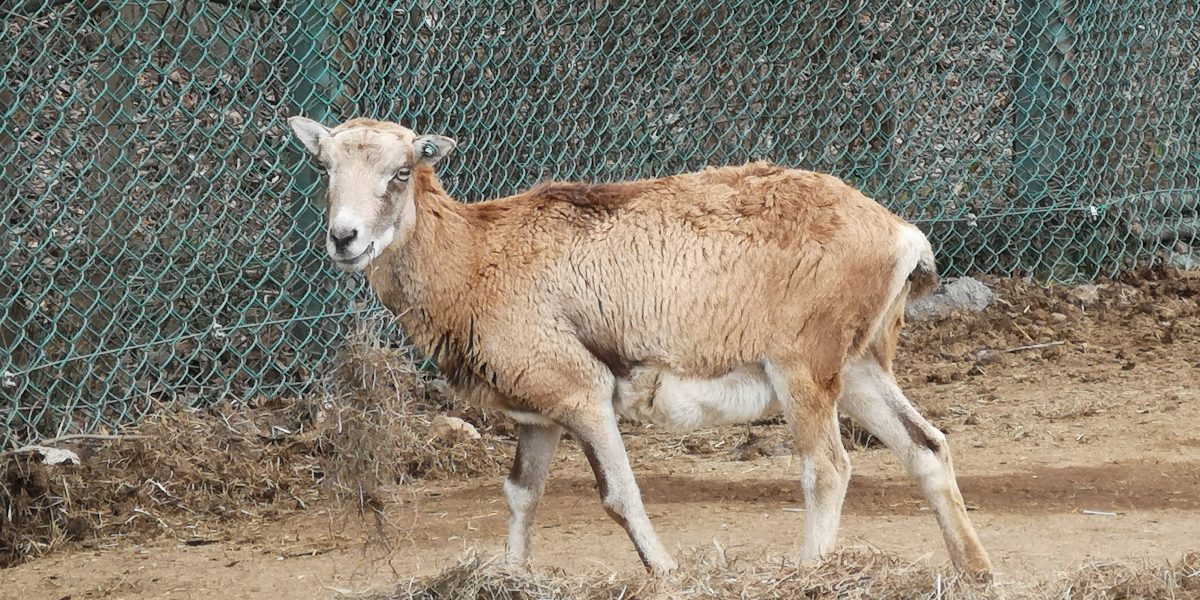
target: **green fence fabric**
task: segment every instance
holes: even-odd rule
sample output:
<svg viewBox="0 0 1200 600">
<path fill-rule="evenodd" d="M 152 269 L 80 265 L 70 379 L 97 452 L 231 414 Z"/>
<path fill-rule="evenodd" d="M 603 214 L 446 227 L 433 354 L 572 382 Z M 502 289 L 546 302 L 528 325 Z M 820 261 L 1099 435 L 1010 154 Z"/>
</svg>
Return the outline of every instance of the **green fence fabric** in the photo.
<svg viewBox="0 0 1200 600">
<path fill-rule="evenodd" d="M 0 217 L 0 440 L 6 448 L 32 439 L 127 424 L 160 402 L 203 403 L 305 394 L 321 375 L 356 312 L 371 307 L 360 277 L 334 274 L 323 259 L 319 178 L 286 130 L 285 117 L 298 113 L 332 124 L 356 115 L 398 120 L 422 132 L 454 136 L 461 148 L 441 169 L 448 189 L 466 202 L 511 193 L 547 178 L 617 180 L 760 159 L 837 174 L 919 224 L 935 243 L 944 275 L 994 273 L 1068 282 L 1108 275 L 1135 261 L 1160 260 L 1191 266 L 1200 226 L 1200 3 L 1190 0 L 713 1 L 579 2 L 184 0 L 0 0 Z"/>
</svg>

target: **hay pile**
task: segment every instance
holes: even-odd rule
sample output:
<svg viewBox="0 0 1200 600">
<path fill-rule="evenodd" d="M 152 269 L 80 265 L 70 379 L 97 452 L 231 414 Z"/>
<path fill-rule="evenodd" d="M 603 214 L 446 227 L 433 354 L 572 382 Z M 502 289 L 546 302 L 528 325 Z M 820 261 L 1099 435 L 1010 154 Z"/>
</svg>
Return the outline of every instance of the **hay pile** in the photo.
<svg viewBox="0 0 1200 600">
<path fill-rule="evenodd" d="M 1165 564 L 1133 563 L 1093 563 L 1085 564 L 1055 580 L 1043 583 L 1038 588 L 1036 597 L 1072 599 L 1113 598 L 1127 599 L 1144 598 L 1189 600 L 1200 598 L 1200 552 L 1193 551 L 1186 554 L 1177 562 Z"/>
<path fill-rule="evenodd" d="M 220 535 L 219 525 L 232 519 L 267 517 L 305 508 L 323 497 L 347 503 L 366 513 L 384 506 L 390 486 L 416 479 L 434 479 L 498 474 L 507 463 L 512 443 L 501 438 L 481 413 L 455 411 L 441 385 L 413 366 L 404 349 L 388 348 L 366 325 L 349 342 L 320 394 L 304 399 L 271 399 L 239 404 L 224 403 L 198 410 L 162 406 L 137 426 L 111 439 L 78 439 L 54 445 L 76 451 L 83 464 L 48 466 L 34 453 L 0 453 L 0 567 L 10 566 L 43 554 L 67 542 L 94 544 L 98 539 L 116 535 L 141 538 L 168 533 L 186 540 Z M 482 440 L 442 440 L 429 437 L 430 421 L 438 414 L 454 414 L 473 422 L 483 430 Z"/>
<path fill-rule="evenodd" d="M 627 575 L 596 573 L 583 577 L 570 577 L 563 573 L 516 573 L 507 571 L 499 559 L 488 560 L 475 555 L 468 556 L 455 566 L 427 579 L 405 581 L 389 591 L 341 597 L 346 600 L 376 600 L 474 598 L 526 600 L 557 599 L 586 600 L 614 599 L 773 598 L 819 598 L 860 599 L 911 598 L 940 590 L 945 598 L 989 598 L 986 585 L 940 574 L 885 553 L 860 551 L 838 553 L 817 568 L 802 568 L 789 559 L 765 557 L 738 559 L 728 557 L 719 549 L 684 557 L 679 571 L 659 580 L 631 570 Z"/>
<path fill-rule="evenodd" d="M 1147 598 L 1200 599 L 1200 554 L 1190 553 L 1174 564 L 1084 565 L 1075 571 L 1043 583 L 986 583 L 936 571 L 882 552 L 849 551 L 836 554 L 816 568 L 801 567 L 785 559 L 764 557 L 751 560 L 730 559 L 719 549 L 685 558 L 679 571 L 659 581 L 637 573 L 622 576 L 602 573 L 573 578 L 560 573 L 545 574 L 509 573 L 499 562 L 472 555 L 434 577 L 404 581 L 388 591 L 339 596 L 344 600 L 419 600 L 473 598 L 495 600 L 658 600 L 791 598 L 836 598 L 840 600 L 913 599 L 977 600 L 1006 598 L 1085 599 Z"/>
</svg>

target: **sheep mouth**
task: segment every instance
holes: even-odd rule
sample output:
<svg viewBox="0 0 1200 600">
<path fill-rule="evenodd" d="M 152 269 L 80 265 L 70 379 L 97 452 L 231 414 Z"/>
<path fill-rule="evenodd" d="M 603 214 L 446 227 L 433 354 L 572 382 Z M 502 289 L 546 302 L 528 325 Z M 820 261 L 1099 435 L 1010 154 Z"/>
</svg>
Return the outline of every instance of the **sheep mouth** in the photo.
<svg viewBox="0 0 1200 600">
<path fill-rule="evenodd" d="M 333 260 L 339 267 L 347 268 L 351 268 L 364 259 L 369 259 L 373 256 L 373 252 L 375 247 L 375 242 L 371 242 L 360 254 L 350 258 L 340 258 L 334 257 Z"/>
</svg>

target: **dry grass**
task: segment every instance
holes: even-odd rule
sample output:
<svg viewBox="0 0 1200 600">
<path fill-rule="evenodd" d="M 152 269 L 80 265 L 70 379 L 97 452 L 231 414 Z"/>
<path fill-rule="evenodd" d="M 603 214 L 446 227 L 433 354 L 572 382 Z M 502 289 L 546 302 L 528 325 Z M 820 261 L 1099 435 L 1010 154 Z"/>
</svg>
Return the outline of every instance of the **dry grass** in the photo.
<svg viewBox="0 0 1200 600">
<path fill-rule="evenodd" d="M 439 479 L 498 474 L 507 463 L 509 445 L 498 443 L 497 434 L 509 433 L 502 426 L 496 427 L 480 410 L 467 406 L 455 406 L 447 386 L 413 365 L 406 349 L 389 347 L 376 333 L 381 330 L 378 322 L 387 319 L 385 313 L 378 313 L 373 319 L 362 321 L 335 365 L 330 388 L 335 391 L 319 399 L 312 407 L 315 412 L 314 420 L 322 425 L 324 449 L 322 465 L 337 499 L 352 499 L 364 507 L 381 508 L 388 487 L 414 479 Z M 450 443 L 430 438 L 428 433 L 433 417 L 440 414 L 452 414 L 479 425 L 485 424 L 493 429 L 484 431 L 484 439 L 474 443 Z"/>
<path fill-rule="evenodd" d="M 638 574 L 595 573 L 581 577 L 570 577 L 562 573 L 516 573 L 507 571 L 500 562 L 472 555 L 433 577 L 407 580 L 386 591 L 340 596 L 345 600 L 399 600 L 469 598 L 504 600 L 570 599 L 575 600 L 625 600 L 756 599 L 761 598 L 916 599 L 976 600 L 1010 598 L 1101 599 L 1164 598 L 1181 599 L 1200 598 L 1200 554 L 1190 553 L 1174 564 L 1090 564 L 1046 582 L 989 584 L 929 569 L 882 552 L 854 551 L 838 553 L 816 568 L 803 567 L 784 559 L 767 557 L 750 559 L 729 558 L 719 549 L 686 557 L 679 571 L 661 580 Z"/>
<path fill-rule="evenodd" d="M 433 415 L 454 413 L 440 384 L 413 367 L 404 350 L 388 348 L 374 333 L 376 324 L 364 322 L 346 347 L 322 394 L 303 400 L 277 399 L 238 405 L 224 403 L 198 410 L 164 406 L 127 433 L 139 436 L 120 440 L 84 440 L 62 445 L 78 452 L 82 465 L 46 466 L 33 454 L 0 454 L 0 568 L 43 554 L 67 542 L 93 543 L 99 538 L 117 535 L 143 538 L 165 532 L 186 539 L 219 535 L 219 524 L 232 519 L 266 517 L 306 508 L 323 496 L 344 502 L 368 514 L 384 505 L 387 487 L 417 478 L 434 479 L 496 474 L 507 461 L 508 447 L 484 427 L 484 440 L 453 443 L 429 438 L 428 428 Z M 480 425 L 486 422 L 481 413 L 458 414 Z"/>
<path fill-rule="evenodd" d="M 1186 554 L 1177 562 L 1166 564 L 1132 563 L 1088 563 L 1054 580 L 1042 584 L 1037 591 L 1038 597 L 1068 599 L 1132 599 L 1136 598 L 1175 599 L 1200 599 L 1200 552 L 1193 551 Z"/>
</svg>

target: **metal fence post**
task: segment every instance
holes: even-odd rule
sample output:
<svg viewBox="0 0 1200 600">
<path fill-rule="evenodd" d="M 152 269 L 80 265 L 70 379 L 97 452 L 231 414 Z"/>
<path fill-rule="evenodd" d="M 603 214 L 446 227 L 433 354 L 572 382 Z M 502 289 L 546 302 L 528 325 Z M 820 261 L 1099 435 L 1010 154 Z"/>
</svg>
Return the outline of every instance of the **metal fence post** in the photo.
<svg viewBox="0 0 1200 600">
<path fill-rule="evenodd" d="M 1017 8 L 1017 49 L 1014 74 L 1017 80 L 1014 149 L 1014 170 L 1017 199 L 1025 206 L 1033 206 L 1063 191 L 1067 167 L 1064 163 L 1066 152 L 1063 110 L 1055 96 L 1066 63 L 1065 46 L 1068 40 L 1065 24 L 1062 19 L 1058 0 L 1019 0 Z"/>
<path fill-rule="evenodd" d="M 323 260 L 313 240 L 320 238 L 321 217 L 319 193 L 320 178 L 311 161 L 287 134 L 286 163 L 296 170 L 292 186 L 293 243 L 291 248 L 295 263 L 290 275 L 289 293 L 293 294 L 297 316 L 308 317 L 296 321 L 290 328 L 297 354 L 326 353 L 334 327 L 313 318 L 323 310 L 323 301 L 334 285 L 322 273 Z M 340 0 L 316 0 L 300 4 L 285 44 L 288 63 L 287 89 L 291 114 L 304 116 L 331 125 L 344 98 L 344 86 L 337 68 L 335 50 L 338 34 L 338 19 L 346 14 Z"/>
</svg>

